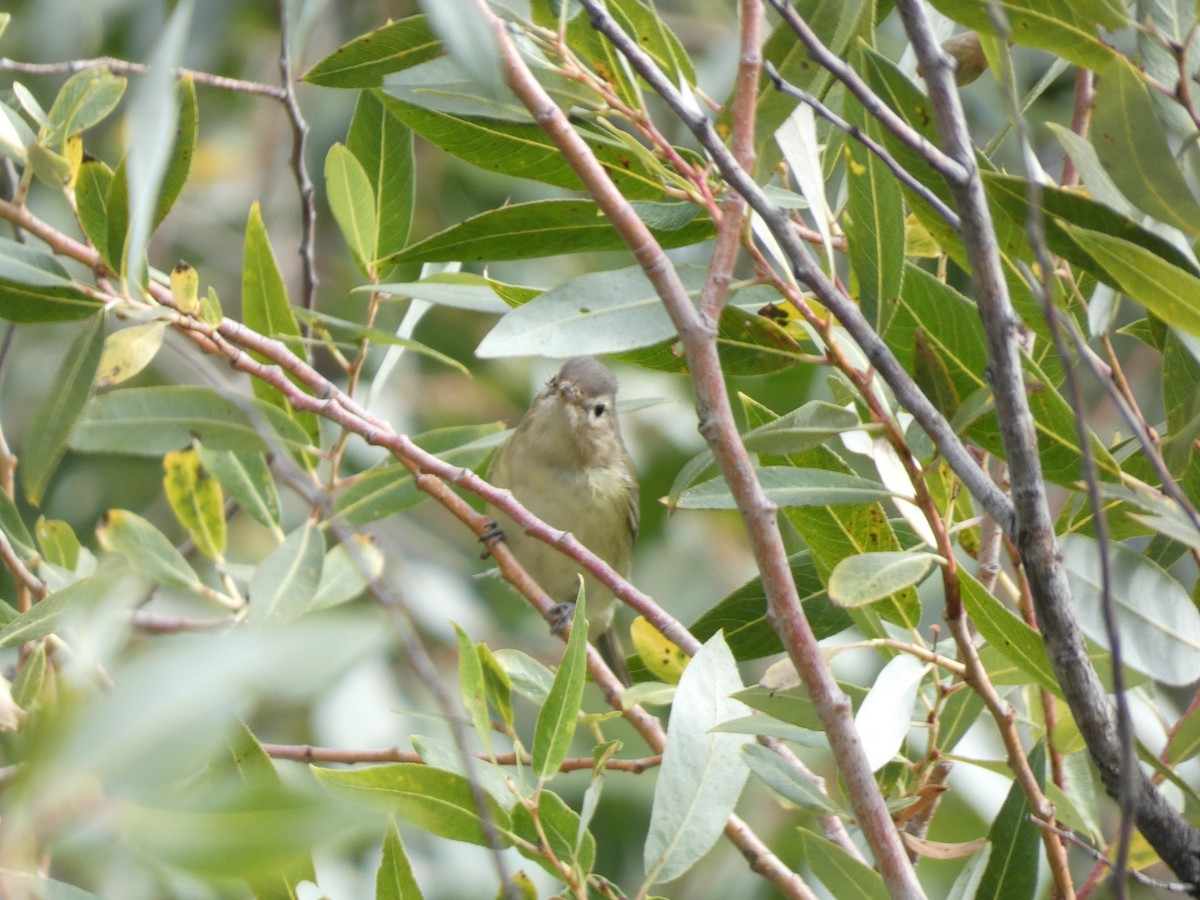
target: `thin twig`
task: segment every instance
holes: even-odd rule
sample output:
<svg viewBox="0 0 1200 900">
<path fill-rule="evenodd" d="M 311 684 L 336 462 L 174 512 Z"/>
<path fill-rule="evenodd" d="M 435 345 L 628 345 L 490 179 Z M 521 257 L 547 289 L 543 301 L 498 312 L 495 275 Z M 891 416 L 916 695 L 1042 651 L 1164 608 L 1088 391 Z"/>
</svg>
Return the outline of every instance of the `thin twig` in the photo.
<svg viewBox="0 0 1200 900">
<path fill-rule="evenodd" d="M 853 68 L 825 45 L 807 23 L 786 0 L 767 0 L 804 44 L 813 59 L 847 88 L 863 105 L 868 112 L 903 143 L 915 152 L 950 183 L 960 183 L 969 176 L 970 168 L 935 146 L 894 111 L 873 91 Z"/>
<path fill-rule="evenodd" d="M 299 305 L 310 311 L 315 310 L 317 280 L 315 258 L 315 233 L 316 225 L 315 188 L 308 173 L 306 156 L 309 128 L 297 100 L 292 72 L 287 0 L 279 0 L 281 43 L 279 62 L 282 85 L 282 101 L 290 122 L 293 138 L 290 162 L 300 196 L 302 233 L 299 251 L 302 268 L 302 291 Z M 305 335 L 309 328 L 305 324 Z"/>
<path fill-rule="evenodd" d="M 112 57 L 102 57 L 45 64 L 28 63 L 0 57 L 0 70 L 34 75 L 69 74 L 92 69 L 105 69 L 118 74 L 144 75 L 148 71 L 145 64 L 127 61 Z M 285 89 L 266 84 L 221 76 L 185 68 L 176 68 L 175 73 L 177 78 L 191 77 L 195 83 L 229 91 L 271 97 L 278 100 L 285 100 Z"/>
<path fill-rule="evenodd" d="M 771 62 L 766 61 L 764 68 L 777 89 L 803 102 L 836 127 L 861 144 L 883 162 L 886 167 L 904 184 L 922 199 L 956 231 L 960 228 L 959 216 L 928 188 L 904 168 L 886 149 L 857 126 L 848 122 L 810 93 L 784 80 Z"/>
<path fill-rule="evenodd" d="M 948 153 L 971 174 L 965 183 L 949 183 L 963 222 L 963 235 L 977 306 L 985 330 L 993 394 L 1013 485 L 1017 546 L 1026 571 L 1052 667 L 1109 793 L 1116 797 L 1122 788 L 1121 749 L 1106 692 L 1091 663 L 1071 602 L 1069 585 L 1055 537 L 1017 342 L 1020 324 L 1009 297 L 992 220 L 953 75 L 953 65 L 938 45 L 922 4 L 912 0 L 898 0 L 896 5 L 928 86 L 935 122 Z M 1168 802 L 1137 766 L 1132 775 L 1137 781 L 1138 826 L 1162 858 L 1186 881 L 1200 882 L 1200 836 Z"/>
<path fill-rule="evenodd" d="M 1081 839 L 1072 832 L 1059 828 L 1054 824 L 1030 815 L 1027 820 L 1042 830 L 1052 831 L 1064 840 L 1076 846 L 1103 866 L 1114 868 L 1114 863 L 1100 851 Z M 1178 882 L 1167 882 L 1152 878 L 1135 869 L 1128 869 L 1125 876 L 1146 887 L 1172 893 L 1190 893 L 1195 885 Z"/>
<path fill-rule="evenodd" d="M 425 760 L 416 752 L 402 750 L 398 747 L 375 750 L 345 750 L 304 745 L 262 744 L 263 751 L 273 758 L 310 763 L 319 762 L 331 762 L 347 764 L 386 762 L 407 762 L 424 764 Z M 602 765 L 605 770 L 641 774 L 661 765 L 661 755 L 636 759 L 607 758 Z M 531 766 L 531 757 L 514 753 L 490 754 L 480 751 L 473 754 L 476 759 L 502 766 Z M 587 771 L 595 768 L 597 762 L 593 757 L 566 758 L 560 766 L 560 772 Z"/>
<path fill-rule="evenodd" d="M 674 268 L 566 118 L 528 71 L 499 21 L 495 30 L 507 68 L 508 82 L 578 174 L 588 190 L 646 271 L 678 332 L 692 373 L 701 432 L 710 444 L 746 526 L 776 628 L 814 702 L 847 783 L 847 793 L 888 888 L 895 897 L 924 897 L 922 890 L 879 791 L 852 718 L 850 704 L 832 676 L 799 603 L 778 524 L 777 509 L 765 495 L 737 431 L 716 352 L 713 323 L 701 320 L 682 287 Z M 684 100 L 663 73 L 596 0 L 582 0 L 593 27 L 605 35 L 636 70 L 690 127 L 698 119 L 711 130 L 709 121 Z M 774 881 L 777 889 L 795 891 L 799 880 L 786 871 L 787 881 Z M 743 171 L 722 142 L 716 141 L 733 169 Z"/>
</svg>

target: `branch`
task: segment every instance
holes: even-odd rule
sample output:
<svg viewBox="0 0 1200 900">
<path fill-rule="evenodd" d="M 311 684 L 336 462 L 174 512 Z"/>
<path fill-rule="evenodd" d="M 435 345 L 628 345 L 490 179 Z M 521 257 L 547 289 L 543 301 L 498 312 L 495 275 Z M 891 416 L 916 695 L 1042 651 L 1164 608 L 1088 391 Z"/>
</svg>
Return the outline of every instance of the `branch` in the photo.
<svg viewBox="0 0 1200 900">
<path fill-rule="evenodd" d="M 592 152 L 525 66 L 503 24 L 482 2 L 478 10 L 491 19 L 500 49 L 506 80 L 581 179 L 585 187 L 642 266 L 656 290 L 680 338 L 692 375 L 701 432 L 709 443 L 746 526 L 775 626 L 812 698 L 847 782 L 847 793 L 889 889 L 895 897 L 924 897 L 878 788 L 853 721 L 850 702 L 834 680 L 800 604 L 777 521 L 777 508 L 766 496 L 755 475 L 753 464 L 738 434 L 724 384 L 716 348 L 714 323 L 701 317 L 689 299 L 677 273 L 649 231 L 598 164 Z M 657 89 L 666 79 L 596 0 L 583 0 L 594 27 L 603 33 L 643 76 L 652 69 L 656 78 L 650 83 Z M 795 892 L 798 879 L 788 872 L 790 892 Z"/>
<path fill-rule="evenodd" d="M 28 63 L 0 57 L 0 70 L 34 75 L 69 74 L 92 69 L 106 69 L 114 73 L 123 74 L 144 75 L 147 71 L 147 65 L 109 57 L 88 59 L 46 64 Z M 191 77 L 195 83 L 234 92 L 254 94 L 284 100 L 286 96 L 284 89 L 270 85 L 221 76 L 185 68 L 175 69 L 176 78 Z"/>
<path fill-rule="evenodd" d="M 1083 636 L 1072 611 L 1069 586 L 1055 538 L 1043 481 L 1033 420 L 1027 400 L 1017 339 L 1020 323 L 1009 298 L 992 221 L 953 76 L 953 64 L 938 45 L 921 4 L 912 0 L 898 0 L 897 7 L 928 87 L 936 125 L 948 155 L 966 169 L 970 177 L 961 182 L 948 182 L 963 222 L 962 235 L 977 304 L 987 339 L 990 379 L 1010 473 L 1016 525 L 1015 541 L 1026 571 L 1048 654 L 1069 706 L 1111 796 L 1120 796 L 1122 774 L 1121 749 L 1109 701 L 1087 654 Z M 1200 884 L 1200 836 L 1177 811 L 1172 809 L 1139 767 L 1133 769 L 1137 825 L 1159 854 L 1183 880 Z"/>
<path fill-rule="evenodd" d="M 309 127 L 297 102 L 291 68 L 288 0 L 279 0 L 281 43 L 279 63 L 282 85 L 282 102 L 287 113 L 293 134 L 292 151 L 290 161 L 300 196 L 301 206 L 302 234 L 299 250 L 303 275 L 301 305 L 310 312 L 316 309 L 315 231 L 316 227 L 315 188 L 308 174 L 306 156 Z"/>
<path fill-rule="evenodd" d="M 959 216 L 925 185 L 909 172 L 880 144 L 858 127 L 848 122 L 811 94 L 784 79 L 769 61 L 766 65 L 766 72 L 778 90 L 808 105 L 819 115 L 860 143 L 884 163 L 897 179 L 920 197 L 956 231 L 960 229 Z M 749 171 L 749 167 L 743 164 L 743 168 Z"/>
<path fill-rule="evenodd" d="M 264 744 L 262 748 L 271 758 L 311 763 L 318 762 L 333 762 L 346 764 L 388 762 L 408 762 L 426 764 L 417 752 L 392 748 L 377 750 L 343 750 L 305 745 Z M 660 755 L 636 759 L 607 758 L 602 765 L 606 770 L 642 774 L 662 764 Z M 488 754 L 481 751 L 472 754 L 476 759 L 504 766 L 530 766 L 533 760 L 528 755 L 512 753 Z M 593 757 L 566 758 L 560 766 L 559 772 L 590 771 L 597 765 Z"/>
<path fill-rule="evenodd" d="M 768 0 L 805 46 L 812 58 L 840 82 L 862 103 L 866 110 L 897 138 L 921 157 L 950 183 L 960 182 L 968 176 L 970 169 L 932 144 L 876 95 L 853 68 L 822 43 L 816 34 L 786 0 Z"/>
</svg>

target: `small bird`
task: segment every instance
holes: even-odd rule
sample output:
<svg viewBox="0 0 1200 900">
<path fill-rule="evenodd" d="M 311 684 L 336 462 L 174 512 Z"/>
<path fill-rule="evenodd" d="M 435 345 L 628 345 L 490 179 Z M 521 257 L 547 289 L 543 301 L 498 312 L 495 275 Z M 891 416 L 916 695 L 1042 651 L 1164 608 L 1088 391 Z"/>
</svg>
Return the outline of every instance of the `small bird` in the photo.
<svg viewBox="0 0 1200 900">
<path fill-rule="evenodd" d="M 510 489 L 518 501 L 548 525 L 568 532 L 625 578 L 628 574 L 639 521 L 639 488 L 636 469 L 622 439 L 615 406 L 617 379 L 607 367 L 590 357 L 569 358 L 537 396 L 507 442 L 496 452 L 487 476 L 495 486 Z M 592 639 L 614 673 L 627 685 L 631 683 L 619 639 L 612 625 L 616 602 L 612 592 L 557 549 L 526 534 L 507 516 L 497 510 L 496 517 L 515 556 L 552 599 L 562 602 L 564 617 L 572 613 L 581 573 L 584 577 L 587 617 Z"/>
</svg>

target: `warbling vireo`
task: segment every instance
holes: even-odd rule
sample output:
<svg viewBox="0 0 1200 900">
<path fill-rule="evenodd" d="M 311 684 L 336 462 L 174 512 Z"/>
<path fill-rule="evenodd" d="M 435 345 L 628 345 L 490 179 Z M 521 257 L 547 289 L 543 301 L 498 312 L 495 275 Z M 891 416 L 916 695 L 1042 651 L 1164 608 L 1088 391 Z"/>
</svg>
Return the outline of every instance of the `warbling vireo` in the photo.
<svg viewBox="0 0 1200 900">
<path fill-rule="evenodd" d="M 496 453 L 487 476 L 494 485 L 511 490 L 519 502 L 550 526 L 572 533 L 581 543 L 627 578 L 639 519 L 639 489 L 635 466 L 622 440 L 615 405 L 617 380 L 608 368 L 588 356 L 569 359 L 537 396 L 507 442 Z M 524 533 L 509 517 L 497 510 L 497 520 L 514 555 L 551 598 L 564 604 L 564 616 L 572 610 L 579 586 L 578 575 L 583 574 L 590 636 L 614 672 L 627 686 L 630 682 L 619 640 L 612 626 L 615 603 L 613 593 L 557 549 Z"/>
</svg>

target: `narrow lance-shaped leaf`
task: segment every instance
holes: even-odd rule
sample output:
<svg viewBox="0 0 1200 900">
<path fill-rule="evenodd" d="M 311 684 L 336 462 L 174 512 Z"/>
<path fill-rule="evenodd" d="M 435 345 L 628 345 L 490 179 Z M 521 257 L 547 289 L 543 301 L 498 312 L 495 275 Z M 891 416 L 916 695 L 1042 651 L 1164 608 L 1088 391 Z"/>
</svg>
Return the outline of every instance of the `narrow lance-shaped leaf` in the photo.
<svg viewBox="0 0 1200 900">
<path fill-rule="evenodd" d="M 111 552 L 124 554 L 132 569 L 157 583 L 202 593 L 205 588 L 197 575 L 182 555 L 158 528 L 142 517 L 127 510 L 114 509 L 107 512 L 103 524 L 97 531 L 100 544 Z"/>
<path fill-rule="evenodd" d="M 655 790 L 650 825 L 643 856 L 648 883 L 664 882 L 684 874 L 713 846 L 733 811 L 749 773 L 741 758 L 740 749 L 751 737 L 732 733 L 714 733 L 712 729 L 723 722 L 748 715 L 749 707 L 730 696 L 742 687 L 736 664 L 720 632 L 708 640 L 682 673 L 668 721 L 668 740 Z"/>
<path fill-rule="evenodd" d="M 178 520 L 189 532 L 197 548 L 208 557 L 218 560 L 223 556 L 226 544 L 226 527 L 223 494 L 219 482 L 202 471 L 199 456 L 194 449 L 170 453 L 164 456 L 164 492 Z"/>
<path fill-rule="evenodd" d="M 261 334 L 285 340 L 300 336 L 300 330 L 290 306 L 285 285 L 274 255 L 257 201 L 251 208 L 246 229 L 243 258 L 242 285 L 243 318 L 247 326 Z M 290 411 L 290 407 L 278 389 L 257 378 L 252 380 L 252 387 L 256 396 L 282 409 Z M 318 431 L 316 420 L 312 413 L 291 413 L 315 441 Z"/>
<path fill-rule="evenodd" d="M 625 250 L 625 243 L 593 201 L 581 199 L 549 199 L 508 205 L 473 216 L 443 231 L 410 245 L 388 258 L 389 262 L 415 261 L 428 262 L 479 262 L 527 259 L 571 253 Z M 668 249 L 700 243 L 712 237 L 715 231 L 711 220 L 700 214 L 699 208 L 687 203 L 676 202 L 669 204 L 646 204 L 645 212 L 656 216 L 650 230 L 662 246 Z"/>
<path fill-rule="evenodd" d="M 1020 783 L 1013 781 L 1007 796 L 989 831 L 992 850 L 975 895 L 976 900 L 1024 900 L 1035 896 L 1038 877 L 1038 853 L 1041 839 L 1040 830 L 1031 819 L 1029 802 Z M 1040 742 L 1029 755 L 1028 761 L 1039 787 L 1044 785 L 1045 749 Z"/>
<path fill-rule="evenodd" d="M 1116 185 L 1131 202 L 1157 219 L 1195 237 L 1200 236 L 1200 208 L 1169 146 L 1148 89 L 1134 66 L 1123 57 L 1118 56 L 1099 73 L 1091 127 L 1092 142 L 1102 165 Z"/>
<path fill-rule="evenodd" d="M 52 385 L 51 393 L 35 417 L 22 454 L 25 495 L 33 505 L 40 505 L 48 484 L 66 448 L 66 441 L 88 399 L 100 359 L 104 342 L 105 316 L 99 315 L 77 336 L 70 349 L 65 364 Z"/>
<path fill-rule="evenodd" d="M 454 623 L 458 653 L 458 667 L 460 696 L 474 726 L 476 735 L 486 748 L 490 746 L 490 723 L 487 709 L 483 670 L 473 642 L 462 628 Z"/>
<path fill-rule="evenodd" d="M 346 145 L 362 166 L 373 188 L 378 226 L 375 247 L 370 259 L 379 260 L 394 254 L 406 245 L 410 233 L 415 196 L 415 173 L 412 132 L 383 102 L 376 92 L 367 90 L 360 93 L 347 135 Z M 387 271 L 380 271 L 379 276 L 386 279 Z"/>
<path fill-rule="evenodd" d="M 12 647 L 42 637 L 55 631 L 62 617 L 96 605 L 109 595 L 117 581 L 114 568 L 106 568 L 91 576 L 81 579 L 35 603 L 29 610 L 10 621 L 0 632 L 0 648 Z"/>
<path fill-rule="evenodd" d="M 492 830 L 485 830 L 470 782 L 463 776 L 420 763 L 400 763 L 350 770 L 338 770 L 313 767 L 312 771 L 317 780 L 333 792 L 364 804 L 385 810 L 437 836 L 483 846 L 491 846 L 493 837 L 502 848 L 511 842 L 505 835 L 511 830 L 511 818 L 490 795 L 484 795 L 485 813 L 493 826 Z"/>
<path fill-rule="evenodd" d="M 357 264 L 365 275 L 370 275 L 378 233 L 376 201 L 372 185 L 362 165 L 352 152 L 342 144 L 333 144 L 327 155 L 325 165 L 325 179 L 329 203 L 342 234 Z"/>
<path fill-rule="evenodd" d="M 372 88 L 381 85 L 384 75 L 436 58 L 442 51 L 441 43 L 434 34 L 425 15 L 408 16 L 352 40 L 318 62 L 303 76 L 303 80 L 311 84 L 339 88 Z"/>
<path fill-rule="evenodd" d="M 394 820 L 389 818 L 387 831 L 383 843 L 381 860 L 376 876 L 376 900 L 423 900 L 423 895 L 416 881 L 399 833 Z"/>
<path fill-rule="evenodd" d="M 817 876 L 829 890 L 838 892 L 836 896 L 861 900 L 886 900 L 890 896 L 879 873 L 829 840 L 805 829 L 800 829 L 799 833 L 806 860 Z"/>
<path fill-rule="evenodd" d="M 197 439 L 214 449 L 242 452 L 259 452 L 269 448 L 257 429 L 263 421 L 275 431 L 277 438 L 290 448 L 302 449 L 311 445 L 298 425 L 281 411 L 260 401 L 254 401 L 254 419 L 239 405 L 207 388 L 187 384 L 157 387 L 125 389 L 94 397 L 86 406 L 69 440 L 72 449 L 84 452 L 125 454 L 158 458 Z"/>
<path fill-rule="evenodd" d="M 269 467 L 261 453 L 237 453 L 200 445 L 197 450 L 202 465 L 238 503 L 240 508 L 261 524 L 279 533 L 280 519 L 280 510 L 278 494 Z"/>
<path fill-rule="evenodd" d="M 266 621 L 289 622 L 309 611 L 320 581 L 325 551 L 324 539 L 318 527 L 309 520 L 290 533 L 283 543 L 257 567 L 250 584 L 251 620 L 261 622 Z"/>
<path fill-rule="evenodd" d="M 150 59 L 147 74 L 136 83 L 130 106 L 130 129 L 138 138 L 130 144 L 125 170 L 128 181 L 129 230 L 122 255 L 122 273 L 140 285 L 146 274 L 145 252 L 157 220 L 159 197 L 174 142 L 179 113 L 173 90 L 176 69 L 182 56 L 193 5 L 191 0 L 185 0 L 176 6 Z"/>
<path fill-rule="evenodd" d="M 533 749 L 533 772 L 540 780 L 547 780 L 557 772 L 569 749 L 581 706 L 583 690 L 587 671 L 587 639 L 586 598 L 581 588 L 577 601 L 568 642 L 549 694 L 539 713 L 535 729 Z"/>
<path fill-rule="evenodd" d="M 198 143 L 198 105 L 193 77 L 189 74 L 180 79 L 176 88 L 178 107 L 176 130 L 164 173 L 154 213 L 154 222 L 156 226 L 163 221 L 184 187 Z"/>
</svg>

